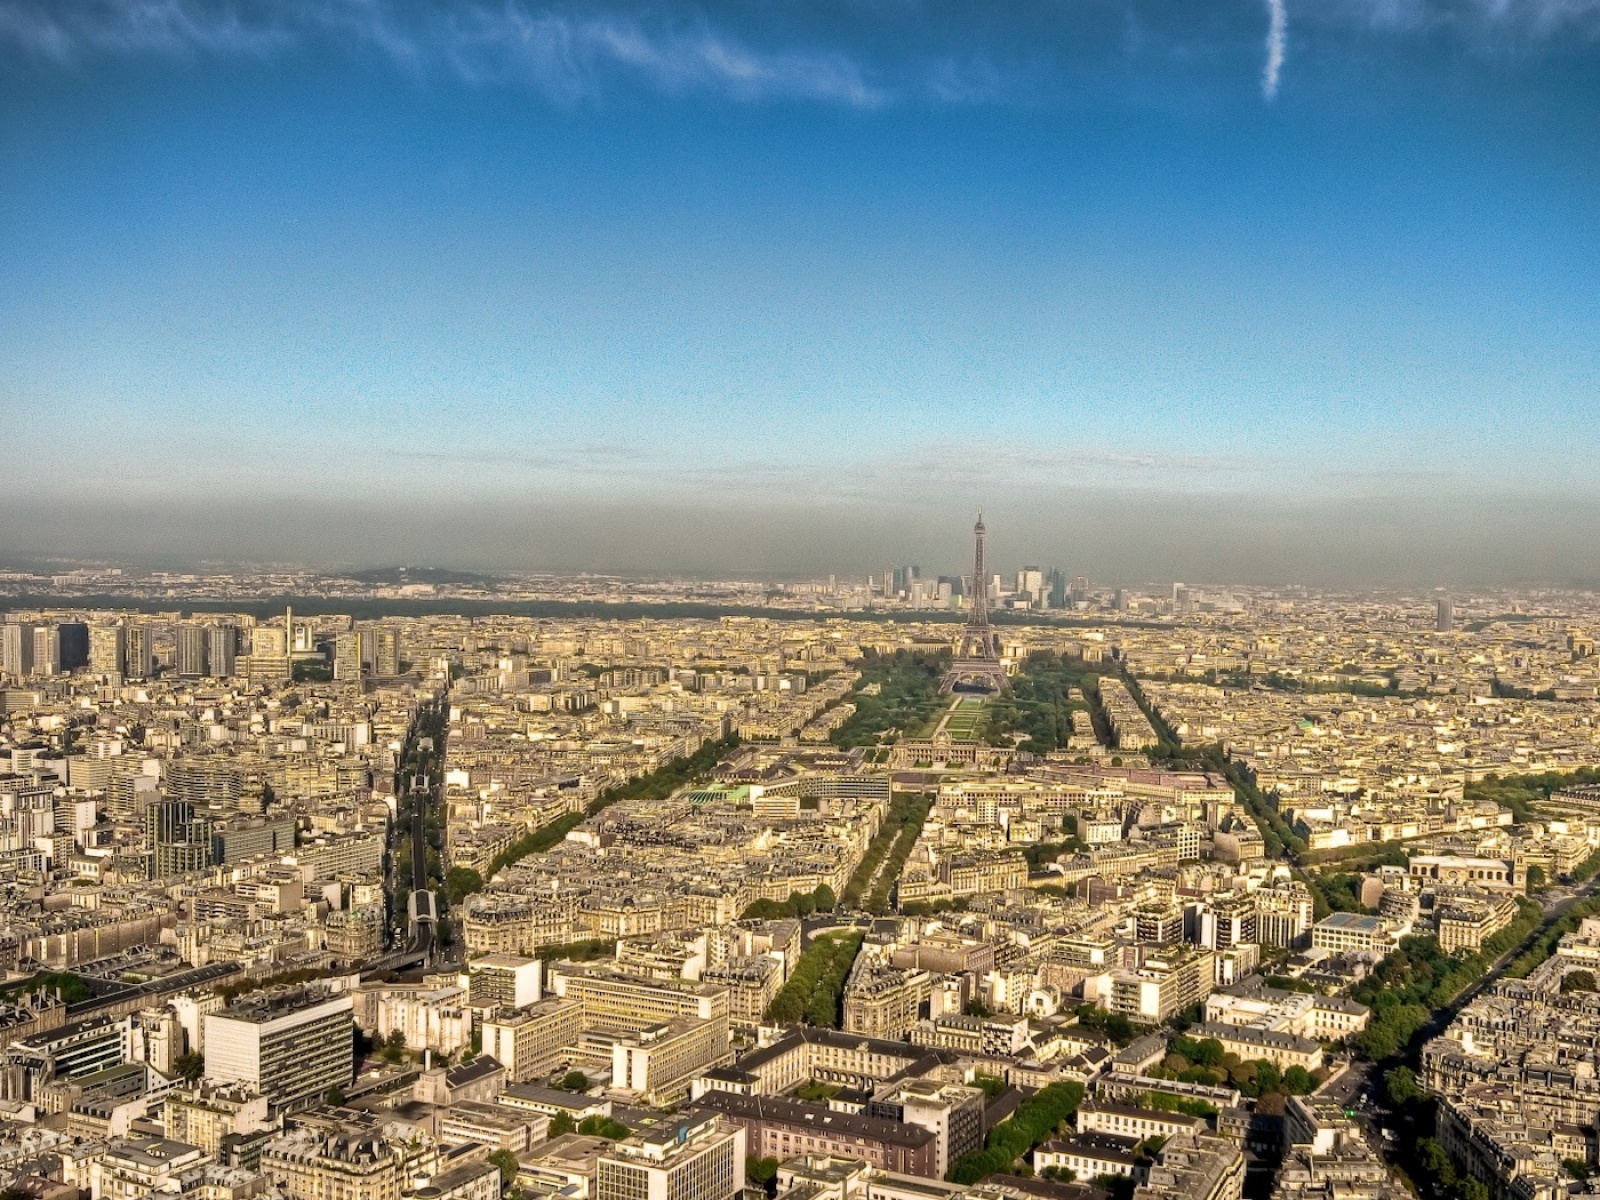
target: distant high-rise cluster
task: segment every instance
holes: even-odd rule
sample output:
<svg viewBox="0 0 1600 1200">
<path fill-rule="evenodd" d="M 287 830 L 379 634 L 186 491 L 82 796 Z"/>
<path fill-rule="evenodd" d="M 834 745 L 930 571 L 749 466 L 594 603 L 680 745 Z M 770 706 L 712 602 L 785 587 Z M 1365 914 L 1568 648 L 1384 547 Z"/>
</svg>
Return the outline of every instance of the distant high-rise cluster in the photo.
<svg viewBox="0 0 1600 1200">
<path fill-rule="evenodd" d="M 0 625 L 0 675 L 15 680 L 71 675 L 81 671 L 119 682 L 157 678 L 283 680 L 293 676 L 298 666 L 328 672 L 340 679 L 400 677 L 404 668 L 400 632 L 392 623 L 378 622 L 317 632 L 312 622 L 296 622 L 290 609 L 280 622 L 262 623 L 240 617 L 190 618 L 168 623 L 146 618 L 14 621 Z"/>
</svg>

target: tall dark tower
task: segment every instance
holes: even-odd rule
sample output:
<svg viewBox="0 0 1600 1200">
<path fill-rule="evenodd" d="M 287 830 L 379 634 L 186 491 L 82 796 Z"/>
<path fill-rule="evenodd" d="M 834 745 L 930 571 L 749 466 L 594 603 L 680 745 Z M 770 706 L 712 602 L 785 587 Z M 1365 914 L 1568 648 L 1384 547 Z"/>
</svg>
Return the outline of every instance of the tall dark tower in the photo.
<svg viewBox="0 0 1600 1200">
<path fill-rule="evenodd" d="M 974 528 L 975 544 L 973 586 L 968 618 L 958 654 L 941 684 L 942 691 L 968 690 L 993 692 L 1003 690 L 1006 684 L 1005 670 L 1000 660 L 997 639 L 989 622 L 984 553 L 985 528 L 981 510 Z"/>
<path fill-rule="evenodd" d="M 977 628 L 988 629 L 987 587 L 988 583 L 984 559 L 984 539 L 986 531 L 981 509 L 974 527 L 975 544 L 974 589 L 973 599 L 968 624 L 969 628 Z"/>
</svg>

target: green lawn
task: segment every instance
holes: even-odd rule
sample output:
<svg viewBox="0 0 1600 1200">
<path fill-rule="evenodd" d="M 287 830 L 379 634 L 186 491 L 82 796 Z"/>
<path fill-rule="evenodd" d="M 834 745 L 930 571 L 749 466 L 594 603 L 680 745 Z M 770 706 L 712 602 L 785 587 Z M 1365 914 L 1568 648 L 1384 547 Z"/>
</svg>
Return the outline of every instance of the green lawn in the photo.
<svg viewBox="0 0 1600 1200">
<path fill-rule="evenodd" d="M 931 736 L 948 713 L 944 726 L 945 732 L 953 739 L 959 741 L 980 741 L 988 723 L 988 704 L 982 697 L 958 697 L 948 709 L 940 710 L 922 733 L 922 737 Z"/>
</svg>

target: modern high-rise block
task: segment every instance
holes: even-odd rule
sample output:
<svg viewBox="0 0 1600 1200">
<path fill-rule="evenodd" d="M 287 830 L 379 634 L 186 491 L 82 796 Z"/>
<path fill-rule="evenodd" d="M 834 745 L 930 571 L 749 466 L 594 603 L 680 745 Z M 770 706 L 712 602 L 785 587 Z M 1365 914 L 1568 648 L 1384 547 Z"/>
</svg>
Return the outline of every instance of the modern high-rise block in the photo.
<svg viewBox="0 0 1600 1200">
<path fill-rule="evenodd" d="M 1439 597 L 1436 602 L 1435 627 L 1437 632 L 1452 632 L 1454 625 L 1453 602 L 1447 597 Z"/>
<path fill-rule="evenodd" d="M 41 676 L 53 676 L 61 673 L 60 637 L 58 626 L 38 626 L 33 629 L 33 656 L 32 673 Z"/>
<path fill-rule="evenodd" d="M 34 645 L 33 626 L 22 623 L 6 623 L 0 630 L 0 669 L 5 675 L 20 678 L 32 673 Z"/>
<path fill-rule="evenodd" d="M 646 1134 L 635 1135 L 617 1143 L 597 1160 L 597 1200 L 731 1200 L 744 1186 L 746 1131 L 710 1112 L 697 1112 L 678 1118 Z"/>
<path fill-rule="evenodd" d="M 194 805 L 184 800 L 162 799 L 145 809 L 145 848 L 151 852 L 153 876 L 158 879 L 203 870 L 213 863 L 212 824 L 208 817 L 196 815 Z"/>
<path fill-rule="evenodd" d="M 373 674 L 383 677 L 392 677 L 400 674 L 400 643 L 398 630 L 388 626 L 380 626 L 370 633 L 373 638 Z"/>
<path fill-rule="evenodd" d="M 206 627 L 195 625 L 180 625 L 176 631 L 175 670 L 180 676 L 199 677 L 207 674 L 207 655 L 209 647 L 209 635 Z"/>
<path fill-rule="evenodd" d="M 207 668 L 210 675 L 219 678 L 232 678 L 236 673 L 236 657 L 238 638 L 237 628 L 229 623 L 209 627 L 207 631 Z"/>
<path fill-rule="evenodd" d="M 354 1073 L 352 997 L 311 987 L 246 997 L 222 1011 L 205 1016 L 205 1075 L 210 1081 L 245 1083 L 280 1107 L 295 1108 L 317 1103 L 332 1087 L 349 1085 Z"/>
<path fill-rule="evenodd" d="M 146 679 L 154 675 L 154 629 L 148 625 L 131 625 L 126 627 L 126 651 L 125 674 L 132 679 Z"/>
<path fill-rule="evenodd" d="M 126 650 L 126 630 L 121 625 L 95 625 L 89 629 L 89 666 L 92 672 L 98 675 L 121 677 L 125 672 Z"/>
<path fill-rule="evenodd" d="M 81 622 L 64 622 L 58 626 L 62 671 L 67 673 L 89 666 L 90 644 L 88 624 Z"/>
<path fill-rule="evenodd" d="M 369 630 L 351 630 L 340 634 L 335 638 L 334 678 L 338 680 L 358 680 L 371 669 L 373 658 L 374 634 Z"/>
</svg>

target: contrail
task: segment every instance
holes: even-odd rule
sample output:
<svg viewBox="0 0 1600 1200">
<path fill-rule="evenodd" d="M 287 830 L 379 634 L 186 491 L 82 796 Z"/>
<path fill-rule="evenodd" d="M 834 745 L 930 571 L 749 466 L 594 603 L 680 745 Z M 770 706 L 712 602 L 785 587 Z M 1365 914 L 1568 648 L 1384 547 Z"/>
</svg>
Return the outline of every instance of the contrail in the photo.
<svg viewBox="0 0 1600 1200">
<path fill-rule="evenodd" d="M 1284 0 L 1266 0 L 1269 12 L 1269 27 L 1266 40 L 1266 58 L 1262 75 L 1262 89 L 1265 99 L 1272 101 L 1278 93 L 1279 78 L 1285 55 L 1287 16 Z"/>
</svg>

